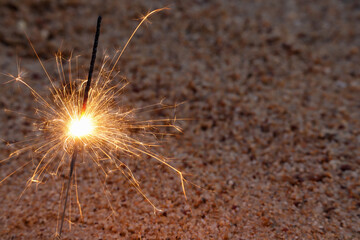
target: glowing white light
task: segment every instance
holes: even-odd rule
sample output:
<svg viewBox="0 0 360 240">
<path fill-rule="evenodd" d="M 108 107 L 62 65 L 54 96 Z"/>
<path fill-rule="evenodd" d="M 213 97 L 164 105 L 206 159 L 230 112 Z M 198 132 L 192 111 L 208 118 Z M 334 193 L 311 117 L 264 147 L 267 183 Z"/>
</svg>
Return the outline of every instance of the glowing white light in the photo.
<svg viewBox="0 0 360 240">
<path fill-rule="evenodd" d="M 84 116 L 79 119 L 73 119 L 70 124 L 69 130 L 69 134 L 74 137 L 80 137 L 91 134 L 93 132 L 94 128 L 94 126 L 92 122 L 92 119 L 86 116 Z"/>
</svg>

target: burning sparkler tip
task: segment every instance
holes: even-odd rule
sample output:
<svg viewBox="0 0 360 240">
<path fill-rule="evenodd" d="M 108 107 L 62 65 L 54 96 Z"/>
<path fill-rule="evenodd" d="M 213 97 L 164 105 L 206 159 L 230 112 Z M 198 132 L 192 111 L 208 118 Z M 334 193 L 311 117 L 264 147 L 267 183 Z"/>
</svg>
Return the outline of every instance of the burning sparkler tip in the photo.
<svg viewBox="0 0 360 240">
<path fill-rule="evenodd" d="M 69 135 L 73 137 L 77 137 L 79 138 L 92 134 L 94 130 L 94 125 L 93 121 L 91 117 L 84 115 L 86 116 L 83 116 L 78 119 L 74 119 L 70 122 L 69 131 Z"/>
</svg>

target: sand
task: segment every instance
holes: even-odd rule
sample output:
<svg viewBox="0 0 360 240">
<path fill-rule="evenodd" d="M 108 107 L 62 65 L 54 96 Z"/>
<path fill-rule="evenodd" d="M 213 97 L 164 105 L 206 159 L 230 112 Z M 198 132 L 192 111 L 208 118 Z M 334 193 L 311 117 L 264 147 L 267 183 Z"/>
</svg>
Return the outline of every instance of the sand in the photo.
<svg viewBox="0 0 360 240">
<path fill-rule="evenodd" d="M 51 75 L 56 76 L 54 55 L 59 49 L 65 57 L 81 55 L 79 65 L 85 77 L 88 66 L 97 14 L 104 16 L 98 59 L 122 47 L 138 23 L 137 19 L 151 9 L 168 6 L 172 9 L 155 15 L 140 30 L 118 64 L 117 70 L 131 82 L 123 95 L 123 105 L 142 107 L 164 100 L 170 104 L 185 102 L 176 109 L 176 117 L 190 119 L 180 122 L 184 133 L 165 139 L 159 151 L 171 159 L 171 163 L 185 173 L 187 179 L 198 186 L 186 183 L 187 201 L 184 197 L 178 175 L 149 158 L 139 160 L 125 159 L 139 180 L 142 188 L 153 203 L 164 212 L 153 213 L 153 209 L 121 174 L 110 174 L 104 186 L 95 167 L 87 159 L 76 164 L 79 195 L 84 219 L 80 219 L 78 206 L 74 200 L 75 188 L 72 188 L 71 217 L 72 225 L 65 224 L 63 239 L 360 239 L 360 104 L 360 2 L 353 0 L 305 1 L 301 0 L 275 1 L 93 1 L 78 0 L 56 1 L 4 1 L 0 1 L 0 72 L 17 74 L 17 57 L 22 69 L 27 72 L 26 79 L 40 93 L 47 95 L 49 83 L 25 36 L 26 32 Z M 50 239 L 56 231 L 60 195 L 63 182 L 67 180 L 67 167 L 57 178 L 48 174 L 46 183 L 33 184 L 18 200 L 35 166 L 31 164 L 0 185 L 0 239 Z M 33 115 L 34 97 L 20 84 L 14 83 L 0 86 L 0 107 Z M 0 138 L 12 142 L 21 141 L 32 128 L 31 122 L 12 112 L 0 112 Z M 22 156 L 0 165 L 0 180 L 31 158 Z M 5 158 L 13 149 L 4 143 L 0 147 L 1 158 Z M 153 118 L 161 117 L 161 112 L 148 115 Z M 2 76 L 1 83 L 10 79 Z"/>
</svg>

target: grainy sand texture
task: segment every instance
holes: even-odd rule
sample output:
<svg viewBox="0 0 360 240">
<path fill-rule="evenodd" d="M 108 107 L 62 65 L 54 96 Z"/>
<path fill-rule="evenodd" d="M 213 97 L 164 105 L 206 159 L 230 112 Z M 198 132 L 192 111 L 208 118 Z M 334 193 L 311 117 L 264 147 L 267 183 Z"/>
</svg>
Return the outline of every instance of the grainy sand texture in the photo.
<svg viewBox="0 0 360 240">
<path fill-rule="evenodd" d="M 124 106 L 143 107 L 163 101 L 169 104 L 184 103 L 176 108 L 176 117 L 189 119 L 179 123 L 183 129 L 183 133 L 163 139 L 159 152 L 168 157 L 171 164 L 185 173 L 185 177 L 195 185 L 186 183 L 187 200 L 182 191 L 179 175 L 150 158 L 124 158 L 138 180 L 144 192 L 155 205 L 164 211 L 154 213 L 153 208 L 128 182 L 120 173 L 110 174 L 104 183 L 98 168 L 88 159 L 79 160 L 76 165 L 79 198 L 83 216 L 81 220 L 73 186 L 66 217 L 70 215 L 72 224 L 65 222 L 62 239 L 342 239 L 360 239 L 360 0 L 311 0 L 147 1 L 24 0 L 20 1 L 1 0 L 0 8 L 0 72 L 17 75 L 17 61 L 26 73 L 26 82 L 42 95 L 49 95 L 49 83 L 24 33 L 26 32 L 51 76 L 58 80 L 54 55 L 60 49 L 65 59 L 78 56 L 78 67 L 82 77 L 86 79 L 97 15 L 101 14 L 103 18 L 97 64 L 97 69 L 105 53 L 111 55 L 123 46 L 138 23 L 139 18 L 150 10 L 167 6 L 172 9 L 152 16 L 149 23 L 142 25 L 115 69 L 130 82 L 120 99 Z M 59 201 L 64 183 L 68 178 L 68 158 L 57 177 L 46 172 L 44 183 L 34 184 L 19 198 L 35 167 L 36 160 L 0 184 L 0 239 L 51 239 L 58 225 Z M 1 159 L 6 158 L 14 149 L 6 144 L 20 141 L 33 130 L 32 121 L 16 113 L 0 111 Z M 0 109 L 9 109 L 34 117 L 34 96 L 20 83 L 2 84 L 10 79 L 1 74 L 0 97 Z M 26 154 L 0 164 L 0 180 L 33 158 L 33 154 Z M 142 113 L 150 119 L 164 118 L 164 112 Z"/>
</svg>

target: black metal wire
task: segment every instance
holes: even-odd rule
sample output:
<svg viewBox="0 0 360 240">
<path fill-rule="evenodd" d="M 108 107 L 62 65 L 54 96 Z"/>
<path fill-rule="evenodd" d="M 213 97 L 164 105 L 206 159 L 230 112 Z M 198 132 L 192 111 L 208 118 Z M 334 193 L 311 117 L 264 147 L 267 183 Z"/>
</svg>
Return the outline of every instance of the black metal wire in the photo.
<svg viewBox="0 0 360 240">
<path fill-rule="evenodd" d="M 96 34 L 95 35 L 94 41 L 92 54 L 89 71 L 87 83 L 85 89 L 83 103 L 82 110 L 82 114 L 85 112 L 87 104 L 89 92 L 91 84 L 92 76 L 93 73 L 96 56 L 98 43 L 100 32 L 100 27 L 102 18 L 100 15 L 97 20 Z"/>
<path fill-rule="evenodd" d="M 65 215 L 67 203 L 69 190 L 71 183 L 72 175 L 75 164 L 76 158 L 77 158 L 78 150 L 77 144 L 75 144 L 74 151 L 72 155 L 70 166 L 70 169 L 68 182 L 66 192 L 65 201 L 63 210 L 61 223 L 59 231 L 59 237 L 61 237 L 61 236 Z"/>
<path fill-rule="evenodd" d="M 91 85 L 92 75 L 94 68 L 96 57 L 97 49 L 100 33 L 100 29 L 102 17 L 100 15 L 97 20 L 96 34 L 95 35 L 93 47 L 92 54 L 89 71 L 88 78 L 84 93 L 83 105 L 82 106 L 81 115 L 85 112 L 87 104 L 90 87 Z M 68 195 L 71 184 L 72 177 L 75 166 L 76 159 L 78 154 L 78 147 L 77 143 L 75 143 L 70 165 L 70 169 L 68 182 L 66 191 L 64 207 L 63 210 L 61 223 L 59 231 L 59 239 L 61 236 L 66 209 L 68 197 Z"/>
</svg>

